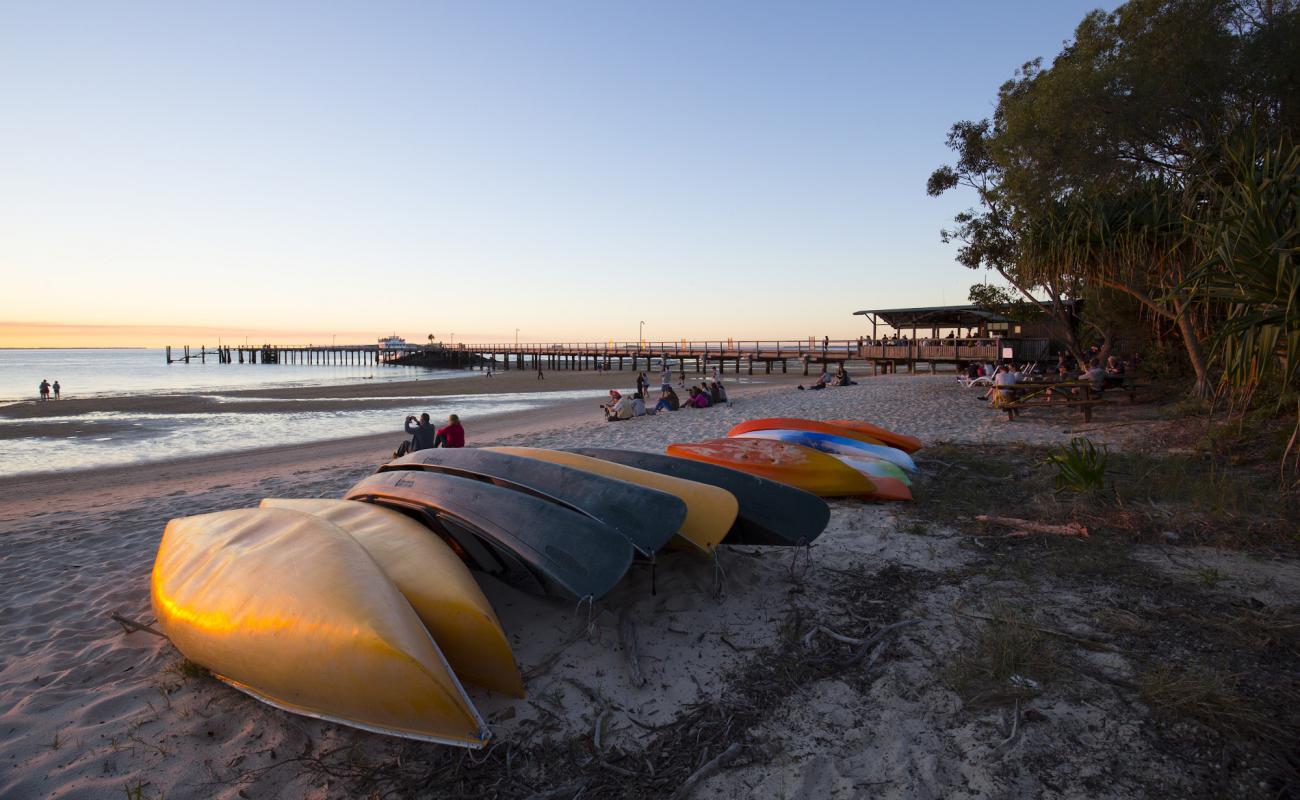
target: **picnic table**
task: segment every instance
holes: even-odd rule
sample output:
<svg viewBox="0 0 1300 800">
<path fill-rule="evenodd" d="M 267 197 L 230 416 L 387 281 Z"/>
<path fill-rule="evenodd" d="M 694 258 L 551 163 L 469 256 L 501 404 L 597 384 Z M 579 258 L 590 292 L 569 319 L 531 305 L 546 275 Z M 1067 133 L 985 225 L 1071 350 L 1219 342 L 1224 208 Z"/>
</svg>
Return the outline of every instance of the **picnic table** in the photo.
<svg viewBox="0 0 1300 800">
<path fill-rule="evenodd" d="M 1111 402 L 1103 396 L 1104 389 L 1097 389 L 1090 381 L 1063 381 L 1036 380 L 1022 382 L 1008 386 L 994 386 L 992 391 L 1001 392 L 1007 399 L 997 407 L 1006 412 L 1009 421 L 1013 421 L 1024 409 L 1048 407 L 1057 408 L 1076 408 L 1082 411 L 1085 421 L 1090 423 L 1093 407 Z"/>
</svg>

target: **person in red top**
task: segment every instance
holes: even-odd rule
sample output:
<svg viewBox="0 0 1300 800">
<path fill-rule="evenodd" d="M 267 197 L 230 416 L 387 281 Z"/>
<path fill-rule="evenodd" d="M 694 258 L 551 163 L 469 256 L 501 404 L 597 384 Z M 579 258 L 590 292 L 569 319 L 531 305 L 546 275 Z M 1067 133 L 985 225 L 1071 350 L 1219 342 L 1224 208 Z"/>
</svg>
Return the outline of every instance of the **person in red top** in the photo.
<svg viewBox="0 0 1300 800">
<path fill-rule="evenodd" d="M 451 414 L 448 421 L 448 425 L 437 430 L 433 447 L 456 448 L 463 448 L 465 441 L 464 431 L 457 414 Z"/>
</svg>

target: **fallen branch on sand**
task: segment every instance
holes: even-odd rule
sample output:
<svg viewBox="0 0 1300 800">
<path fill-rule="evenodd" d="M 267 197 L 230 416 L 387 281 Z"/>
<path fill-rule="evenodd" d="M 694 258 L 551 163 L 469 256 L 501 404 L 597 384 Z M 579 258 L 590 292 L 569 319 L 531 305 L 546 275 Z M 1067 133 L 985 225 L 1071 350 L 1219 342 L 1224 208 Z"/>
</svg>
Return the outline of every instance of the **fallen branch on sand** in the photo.
<svg viewBox="0 0 1300 800">
<path fill-rule="evenodd" d="M 852 655 L 840 663 L 843 667 L 851 666 L 861 661 L 872 649 L 879 641 L 882 646 L 876 649 L 868 663 L 868 671 L 883 649 L 882 639 L 888 634 L 898 629 L 920 623 L 918 619 L 911 619 L 898 622 L 885 626 L 863 642 L 860 648 Z"/>
<path fill-rule="evenodd" d="M 147 632 L 164 639 L 168 638 L 165 634 L 149 626 L 126 617 L 117 613 L 113 613 L 110 618 L 122 625 L 126 634 L 138 631 Z"/>
<path fill-rule="evenodd" d="M 1057 525 L 1016 518 L 982 514 L 975 517 L 977 521 L 996 524 L 1017 529 L 1006 535 L 1012 537 L 1027 536 L 1031 533 L 1053 534 L 1081 538 L 1089 538 L 1088 529 L 1080 523 L 1072 522 L 1062 525 Z"/>
<path fill-rule="evenodd" d="M 623 649 L 630 670 L 633 687 L 642 688 L 647 683 L 640 664 L 635 626 L 630 614 L 630 608 L 624 608 L 620 616 L 620 623 L 619 634 Z"/>
<path fill-rule="evenodd" d="M 970 618 L 991 622 L 1010 624 L 1029 629 L 1052 636 L 1072 641 L 1081 645 L 1088 649 L 1110 652 L 1118 652 L 1118 648 L 1111 644 L 1075 636 L 1060 630 L 1021 621 L 1015 619 L 968 612 L 961 609 L 960 605 L 956 605 L 953 609 L 956 614 Z"/>
<path fill-rule="evenodd" d="M 722 753 L 702 766 L 688 777 L 674 793 L 670 796 L 670 800 L 682 800 L 690 795 L 698 785 L 732 760 L 741 752 L 743 746 L 739 743 L 733 743 Z"/>
<path fill-rule="evenodd" d="M 817 625 L 810 630 L 804 637 L 803 644 L 806 649 L 810 649 L 812 645 L 812 639 L 818 633 L 824 634 L 835 640 L 848 644 L 856 646 L 860 646 L 864 644 L 866 640 L 843 635 L 821 625 Z"/>
</svg>

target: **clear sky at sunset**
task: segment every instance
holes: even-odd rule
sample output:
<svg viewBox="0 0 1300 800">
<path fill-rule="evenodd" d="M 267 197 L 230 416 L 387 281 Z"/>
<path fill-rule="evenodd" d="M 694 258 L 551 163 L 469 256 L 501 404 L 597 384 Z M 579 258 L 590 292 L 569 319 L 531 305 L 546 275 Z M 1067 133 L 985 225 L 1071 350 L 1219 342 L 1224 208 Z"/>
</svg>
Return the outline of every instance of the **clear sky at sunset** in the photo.
<svg viewBox="0 0 1300 800">
<path fill-rule="evenodd" d="M 1027 59 L 1054 56 L 1093 2 L 1028 0 L 924 3 L 819 2 L 257 2 L 9 3 L 0 26 L 0 345 L 197 344 L 258 334 L 275 341 L 370 340 L 393 331 L 411 338 L 512 339 L 531 341 L 633 339 L 643 319 L 647 338 L 857 336 L 866 330 L 856 309 L 963 302 L 976 274 L 958 266 L 937 233 L 970 198 L 925 196 L 926 176 L 950 157 L 943 140 L 953 121 L 990 115 L 998 85 Z"/>
</svg>

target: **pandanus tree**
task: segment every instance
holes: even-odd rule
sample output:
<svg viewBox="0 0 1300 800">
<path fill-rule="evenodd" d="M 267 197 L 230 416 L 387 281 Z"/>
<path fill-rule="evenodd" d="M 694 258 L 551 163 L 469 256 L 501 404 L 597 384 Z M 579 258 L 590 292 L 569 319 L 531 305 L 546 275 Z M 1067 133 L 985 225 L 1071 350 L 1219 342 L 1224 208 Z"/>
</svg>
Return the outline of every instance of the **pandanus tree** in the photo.
<svg viewBox="0 0 1300 800">
<path fill-rule="evenodd" d="M 1283 458 L 1284 471 L 1288 454 L 1296 471 L 1300 472 L 1300 149 L 1286 132 L 1272 137 L 1252 126 L 1223 147 L 1220 169 L 1207 173 L 1202 189 L 1203 203 L 1187 222 L 1203 256 L 1187 279 L 1186 288 L 1220 315 L 1212 354 L 1221 371 L 1220 389 L 1239 407 L 1249 406 L 1261 390 L 1272 392 L 1275 404 L 1296 403 L 1297 421 Z"/>
</svg>

